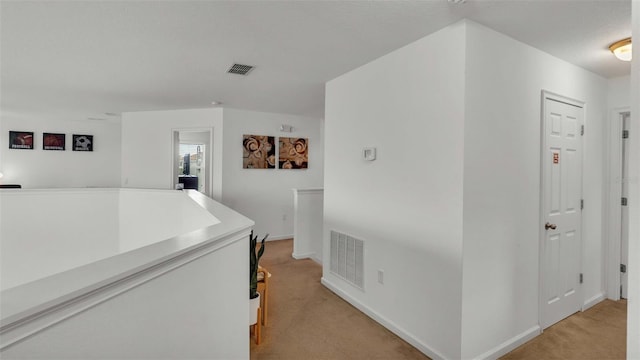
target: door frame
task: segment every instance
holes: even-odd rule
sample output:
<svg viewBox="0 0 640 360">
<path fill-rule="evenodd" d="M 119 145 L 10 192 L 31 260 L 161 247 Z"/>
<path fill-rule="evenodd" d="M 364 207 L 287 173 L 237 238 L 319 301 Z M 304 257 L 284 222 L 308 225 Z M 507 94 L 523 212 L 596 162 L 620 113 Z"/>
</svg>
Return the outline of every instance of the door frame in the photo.
<svg viewBox="0 0 640 360">
<path fill-rule="evenodd" d="M 623 114 L 631 111 L 630 107 L 621 107 L 610 110 L 606 147 L 605 159 L 608 159 L 609 167 L 605 171 L 605 183 L 608 191 L 605 191 L 605 210 L 603 235 L 607 241 L 605 241 L 605 283 L 606 295 L 609 299 L 616 300 L 620 300 L 620 268 L 621 258 L 620 254 L 621 248 L 621 217 L 620 200 L 622 196 L 622 186 L 621 181 L 618 181 L 622 172 L 622 146 Z"/>
<path fill-rule="evenodd" d="M 195 127 L 193 128 L 171 128 L 171 141 L 172 145 L 171 149 L 172 159 L 170 162 L 172 167 L 170 172 L 172 189 L 175 189 L 176 185 L 178 182 L 178 175 L 177 171 L 178 165 L 178 160 L 175 153 L 176 146 L 179 146 L 179 139 L 177 144 L 175 134 L 182 132 L 209 132 L 209 144 L 208 149 L 205 149 L 205 153 L 206 175 L 210 181 L 206 189 L 207 193 L 204 194 L 214 199 L 214 184 L 213 171 L 214 161 L 213 157 L 214 153 L 213 151 L 214 143 L 214 128 L 210 127 Z"/>
<path fill-rule="evenodd" d="M 578 107 L 582 109 L 582 121 L 581 125 L 585 126 L 585 135 L 586 133 L 586 115 L 587 111 L 586 102 L 552 92 L 543 89 L 541 92 L 541 111 L 540 118 L 541 124 L 540 129 L 540 191 L 538 232 L 539 230 L 538 276 L 539 280 L 538 289 L 538 324 L 541 331 L 544 331 L 543 324 L 543 310 L 545 301 L 544 296 L 544 270 L 543 268 L 544 244 L 546 237 L 543 228 L 546 221 L 545 208 L 545 198 L 544 187 L 546 175 L 546 171 L 543 160 L 546 155 L 546 124 L 545 120 L 546 108 L 546 99 L 552 100 Z M 581 274 L 583 270 L 584 248 L 584 218 L 582 210 L 579 217 L 581 218 L 580 225 L 581 235 L 579 241 L 580 254 L 579 255 L 579 266 Z M 581 198 L 584 198 L 584 178 L 585 136 L 581 136 L 582 146 L 581 163 L 582 161 L 582 172 L 580 182 L 580 188 Z M 581 299 L 580 311 L 584 311 L 584 295 L 583 286 L 578 287 L 578 298 Z"/>
</svg>

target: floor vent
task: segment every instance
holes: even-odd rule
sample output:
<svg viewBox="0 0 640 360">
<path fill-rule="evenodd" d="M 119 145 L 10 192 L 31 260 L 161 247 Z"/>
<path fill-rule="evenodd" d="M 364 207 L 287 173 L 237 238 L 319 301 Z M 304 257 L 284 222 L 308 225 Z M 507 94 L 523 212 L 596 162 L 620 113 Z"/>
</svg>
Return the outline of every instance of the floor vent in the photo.
<svg viewBox="0 0 640 360">
<path fill-rule="evenodd" d="M 236 63 L 231 66 L 227 72 L 229 73 L 242 75 L 246 75 L 255 67 L 250 65 L 238 64 Z"/>
<path fill-rule="evenodd" d="M 363 263 L 363 253 L 364 243 L 363 241 L 335 231 L 331 231 L 330 258 L 330 271 L 334 274 L 342 278 L 353 285 L 364 290 Z"/>
</svg>

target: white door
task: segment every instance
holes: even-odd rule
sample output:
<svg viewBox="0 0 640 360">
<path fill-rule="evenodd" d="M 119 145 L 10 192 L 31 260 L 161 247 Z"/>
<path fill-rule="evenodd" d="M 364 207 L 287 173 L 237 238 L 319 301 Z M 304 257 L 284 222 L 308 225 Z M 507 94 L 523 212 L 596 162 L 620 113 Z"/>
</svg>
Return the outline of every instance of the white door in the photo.
<svg viewBox="0 0 640 360">
<path fill-rule="evenodd" d="M 625 202 L 628 196 L 628 173 L 629 145 L 626 136 L 623 135 L 622 150 L 622 196 L 623 200 L 621 206 L 621 265 L 620 282 L 621 286 L 620 293 L 621 298 L 627 298 L 627 290 L 628 282 L 626 268 L 628 261 L 628 241 L 629 219 L 628 207 Z M 625 113 L 623 116 L 623 131 L 628 133 L 630 118 L 630 113 Z"/>
<path fill-rule="evenodd" d="M 582 129 L 584 112 L 581 104 L 570 101 L 562 102 L 560 97 L 545 94 L 544 100 L 542 168 L 542 219 L 541 272 L 542 278 L 541 301 L 541 325 L 543 329 L 573 314 L 581 309 L 581 241 L 582 155 Z"/>
</svg>

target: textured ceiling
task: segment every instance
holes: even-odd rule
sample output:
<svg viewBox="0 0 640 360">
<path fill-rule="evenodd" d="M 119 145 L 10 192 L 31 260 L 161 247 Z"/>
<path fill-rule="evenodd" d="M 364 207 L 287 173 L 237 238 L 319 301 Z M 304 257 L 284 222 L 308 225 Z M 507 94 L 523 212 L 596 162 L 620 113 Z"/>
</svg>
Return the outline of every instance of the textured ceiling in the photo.
<svg viewBox="0 0 640 360">
<path fill-rule="evenodd" d="M 631 35 L 631 0 L 499 0 L 468 0 L 465 4 L 455 5 L 443 0 L 425 1 L 137 1 L 86 1 L 0 2 L 0 63 L 2 116 L 78 119 L 105 118 L 104 112 L 118 112 L 209 107 L 214 99 L 230 107 L 322 117 L 324 110 L 324 83 L 374 59 L 464 18 L 468 18 L 605 77 L 629 75 L 630 64 L 617 61 L 606 48 L 610 43 Z M 255 65 L 255 69 L 246 77 L 225 73 L 233 62 Z"/>
</svg>

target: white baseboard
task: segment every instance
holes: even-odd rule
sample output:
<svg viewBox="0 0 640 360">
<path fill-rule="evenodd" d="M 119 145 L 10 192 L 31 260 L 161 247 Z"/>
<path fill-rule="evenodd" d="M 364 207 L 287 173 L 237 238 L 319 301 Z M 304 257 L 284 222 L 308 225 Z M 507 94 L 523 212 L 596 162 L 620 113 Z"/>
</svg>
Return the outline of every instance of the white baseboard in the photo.
<svg viewBox="0 0 640 360">
<path fill-rule="evenodd" d="M 270 235 L 266 240 L 267 242 L 272 241 L 282 240 L 293 239 L 293 235 L 288 235 L 272 236 Z"/>
<path fill-rule="evenodd" d="M 520 346 L 539 335 L 541 333 L 541 329 L 539 325 L 535 325 L 529 329 L 482 354 L 474 358 L 479 360 L 482 359 L 496 359 L 506 354 Z"/>
<path fill-rule="evenodd" d="M 321 283 L 327 288 L 365 314 L 419 350 L 434 360 L 446 360 L 446 358 L 440 353 L 422 342 L 406 331 L 368 307 L 341 290 L 329 280 L 322 276 Z"/>
<path fill-rule="evenodd" d="M 314 261 L 320 265 L 323 265 L 322 259 L 321 259 L 315 255 L 315 252 L 314 255 L 310 258 Z"/>
<path fill-rule="evenodd" d="M 599 303 L 605 299 L 605 294 L 601 292 L 592 297 L 584 302 L 582 309 L 582 311 L 584 311 Z"/>
<path fill-rule="evenodd" d="M 296 252 L 292 253 L 292 257 L 297 260 L 301 259 L 312 258 L 312 260 L 315 256 L 315 254 L 314 252 L 304 253 L 294 253 Z"/>
<path fill-rule="evenodd" d="M 322 261 L 318 256 L 317 257 L 315 252 L 312 252 L 308 253 L 304 253 L 300 254 L 296 253 L 292 253 L 292 257 L 297 260 L 304 259 L 310 259 L 314 261 L 320 265 L 323 265 Z"/>
</svg>

